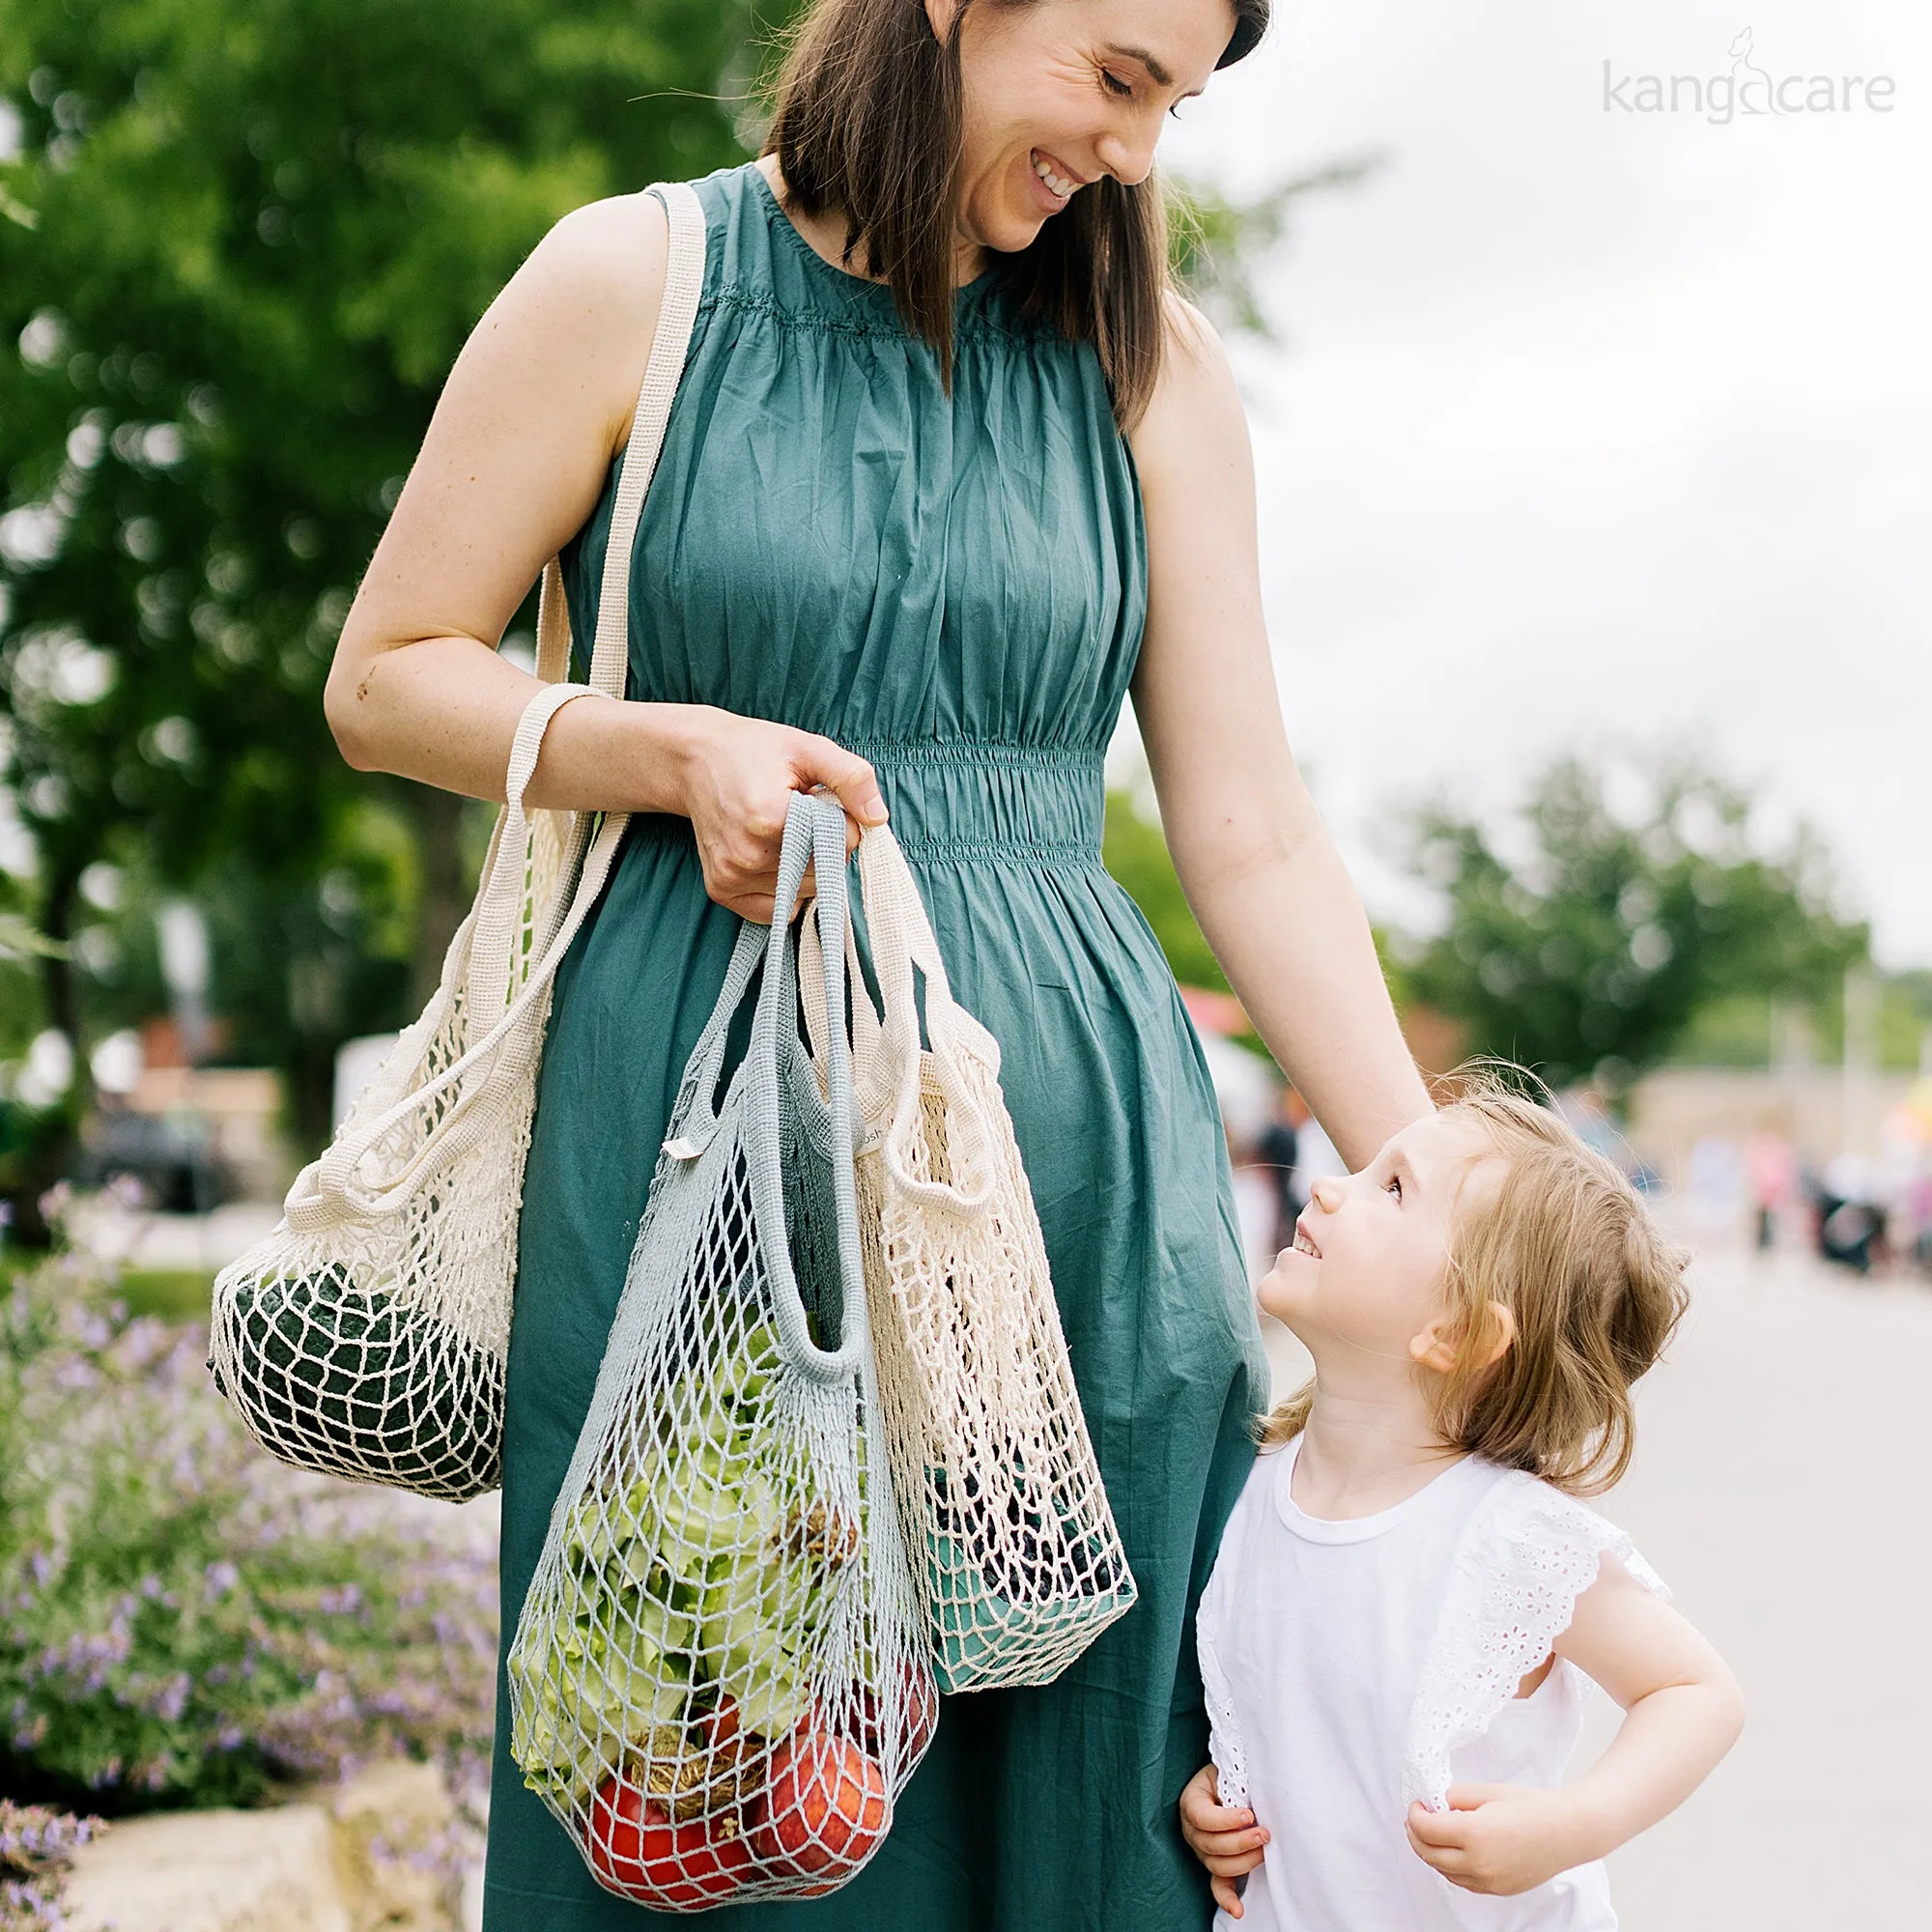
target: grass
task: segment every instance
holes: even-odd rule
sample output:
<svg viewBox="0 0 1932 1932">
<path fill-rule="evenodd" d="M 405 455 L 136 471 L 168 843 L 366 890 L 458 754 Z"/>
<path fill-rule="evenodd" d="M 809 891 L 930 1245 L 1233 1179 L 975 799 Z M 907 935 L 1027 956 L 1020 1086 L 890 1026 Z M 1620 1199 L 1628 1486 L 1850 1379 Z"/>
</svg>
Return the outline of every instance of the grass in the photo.
<svg viewBox="0 0 1932 1932">
<path fill-rule="evenodd" d="M 214 1273 L 209 1269 L 125 1268 L 119 1279 L 117 1293 L 132 1316 L 156 1316 L 174 1321 L 206 1320 L 209 1314 Z"/>
</svg>

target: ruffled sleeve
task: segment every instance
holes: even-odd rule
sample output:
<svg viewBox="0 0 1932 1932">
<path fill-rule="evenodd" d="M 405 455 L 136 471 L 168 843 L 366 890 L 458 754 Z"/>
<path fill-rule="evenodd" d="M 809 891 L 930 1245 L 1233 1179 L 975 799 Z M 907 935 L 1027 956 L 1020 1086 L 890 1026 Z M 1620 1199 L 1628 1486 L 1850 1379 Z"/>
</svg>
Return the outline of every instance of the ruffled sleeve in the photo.
<svg viewBox="0 0 1932 1932">
<path fill-rule="evenodd" d="M 1497 1482 L 1465 1529 L 1412 1706 L 1405 1757 L 1405 1801 L 1419 1801 L 1432 1810 L 1445 1809 L 1452 1752 L 1482 1735 L 1514 1697 L 1521 1679 L 1544 1662 L 1572 1620 L 1577 1596 L 1599 1578 L 1602 1556 L 1611 1554 L 1639 1583 L 1662 1596 L 1669 1593 L 1624 1531 L 1580 1503 L 1527 1474 L 1513 1471 Z"/>
<path fill-rule="evenodd" d="M 1250 1803 L 1247 1763 L 1234 1703 L 1219 1651 L 1218 1575 L 1204 1592 L 1197 1611 L 1197 1650 L 1209 1726 L 1209 1753 L 1216 1770 L 1219 1801 L 1223 1806 L 1247 1806 Z"/>
</svg>

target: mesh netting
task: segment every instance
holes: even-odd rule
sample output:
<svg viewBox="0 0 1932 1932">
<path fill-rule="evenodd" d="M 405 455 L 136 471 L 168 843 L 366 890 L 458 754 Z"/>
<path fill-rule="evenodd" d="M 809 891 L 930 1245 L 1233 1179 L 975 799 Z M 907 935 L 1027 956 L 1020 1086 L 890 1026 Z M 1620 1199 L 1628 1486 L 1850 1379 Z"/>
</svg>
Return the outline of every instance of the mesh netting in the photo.
<svg viewBox="0 0 1932 1932">
<path fill-rule="evenodd" d="M 858 1871 L 890 1828 L 895 1799 L 932 1734 L 938 1708 L 893 1497 L 859 1271 L 848 1068 L 839 1039 L 824 1094 L 798 1039 L 796 972 L 787 919 L 815 835 L 821 924 L 838 950 L 845 918 L 843 813 L 834 802 L 798 799 L 788 820 L 773 926 L 743 929 L 717 1008 L 688 1065 L 587 1417 L 510 1648 L 511 1751 L 526 1779 L 572 1833 L 604 1888 L 664 1910 L 703 1910 L 728 1897 L 818 1895 Z M 731 1021 L 757 976 L 751 1045 L 715 1107 Z"/>
<path fill-rule="evenodd" d="M 867 1132 L 857 1165 L 861 1235 L 895 1487 L 923 1597 L 935 1669 L 942 1690 L 959 1691 L 1051 1681 L 1137 1596 L 1085 1423 L 1053 1294 L 1038 1220 L 1000 1086 L 998 1042 L 953 1001 L 917 886 L 892 834 L 882 826 L 863 835 L 859 857 L 871 955 L 886 1009 L 882 1024 L 864 993 L 855 946 L 847 937 L 858 1100 Z M 815 1013 L 823 955 L 808 933 L 803 953 L 807 1013 Z M 923 976 L 926 1050 L 922 1049 L 913 968 Z"/>
<path fill-rule="evenodd" d="M 437 1000 L 390 1052 L 345 1120 L 329 1155 L 305 1170 L 290 1193 L 284 1223 L 217 1277 L 212 1321 L 211 1370 L 265 1449 L 297 1465 L 458 1500 L 496 1487 L 500 1456 L 503 1375 L 516 1256 L 518 1216 L 550 984 L 530 985 L 531 967 L 551 949 L 577 877 L 570 815 L 505 810 L 485 876 L 515 889 L 507 939 L 486 962 L 473 943 L 482 905 L 452 942 Z M 494 1047 L 459 1065 L 491 1028 L 470 1025 L 472 1000 L 485 1021 L 508 1020 Z"/>
</svg>

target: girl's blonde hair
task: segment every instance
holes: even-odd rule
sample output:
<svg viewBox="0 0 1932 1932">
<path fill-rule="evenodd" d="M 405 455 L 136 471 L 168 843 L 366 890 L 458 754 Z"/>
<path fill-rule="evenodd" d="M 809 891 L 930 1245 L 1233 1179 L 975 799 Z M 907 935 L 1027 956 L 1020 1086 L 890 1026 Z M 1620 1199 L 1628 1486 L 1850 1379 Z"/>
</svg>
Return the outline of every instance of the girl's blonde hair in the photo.
<svg viewBox="0 0 1932 1932">
<path fill-rule="evenodd" d="M 1685 1253 L 1663 1239 L 1636 1190 L 1616 1165 L 1587 1146 L 1551 1109 L 1509 1089 L 1488 1069 L 1457 1083 L 1457 1096 L 1443 1112 L 1475 1122 L 1507 1169 L 1500 1189 L 1486 1205 L 1458 1212 L 1444 1293 L 1458 1355 L 1448 1372 L 1422 1371 L 1436 1427 L 1444 1440 L 1506 1466 L 1527 1470 L 1570 1493 L 1591 1494 L 1612 1487 L 1627 1470 L 1634 1445 L 1631 1387 L 1658 1359 L 1686 1308 Z M 1269 1448 L 1289 1441 L 1305 1427 L 1316 1388 L 1313 1380 L 1265 1418 L 1260 1439 Z M 1492 1361 L 1497 1331 L 1492 1303 L 1509 1311 L 1516 1334 L 1499 1359 Z"/>
</svg>

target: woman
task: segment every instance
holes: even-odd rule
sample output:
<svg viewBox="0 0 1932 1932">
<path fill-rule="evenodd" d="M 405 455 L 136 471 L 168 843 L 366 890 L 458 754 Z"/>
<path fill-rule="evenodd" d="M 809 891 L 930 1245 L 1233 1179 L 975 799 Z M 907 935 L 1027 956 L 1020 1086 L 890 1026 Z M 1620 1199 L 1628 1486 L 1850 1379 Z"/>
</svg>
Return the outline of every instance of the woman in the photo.
<svg viewBox="0 0 1932 1932">
<path fill-rule="evenodd" d="M 1283 732 L 1260 606 L 1252 481 L 1240 404 L 1210 329 L 1167 290 L 1151 162 L 1165 114 L 1260 39 L 1268 0 L 818 0 L 787 69 L 768 154 L 699 184 L 709 240 L 704 296 L 634 562 L 629 702 L 566 706 L 545 743 L 532 802 L 639 813 L 606 897 L 558 978 L 525 1196 L 504 1464 L 503 1619 L 512 1629 L 592 1386 L 680 1070 L 718 990 L 738 919 L 769 920 L 787 795 L 827 786 L 859 827 L 889 813 L 923 890 L 958 996 L 1002 1040 L 1006 1091 L 1035 1190 L 1084 1405 L 1140 1590 L 1138 1606 L 1047 1690 L 953 1698 L 874 1863 L 824 1902 L 721 1909 L 722 1928 L 1148 1928 L 1207 1923 L 1207 1879 L 1179 1843 L 1174 1803 L 1206 1752 L 1191 1610 L 1245 1470 L 1265 1385 L 1209 1078 L 1156 942 L 1099 863 L 1103 749 L 1131 689 L 1177 865 L 1201 923 L 1260 1031 L 1356 1163 L 1429 1104 L 1395 1025 L 1361 909 L 1297 778 Z M 488 313 L 462 355 L 345 630 L 328 693 L 328 717 L 351 762 L 496 798 L 530 680 L 493 650 L 542 561 L 560 546 L 579 641 L 595 604 L 612 490 L 664 282 L 668 232 L 657 202 L 637 196 L 585 208 L 557 225 Z M 606 1894 L 498 1750 L 485 1908 L 492 1932 L 620 1932 L 647 1915 Z"/>
</svg>

